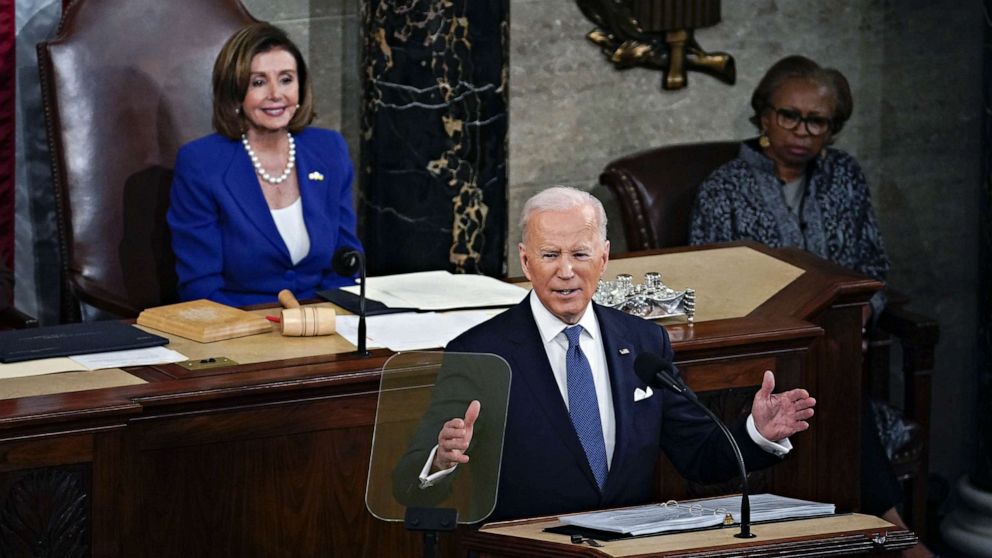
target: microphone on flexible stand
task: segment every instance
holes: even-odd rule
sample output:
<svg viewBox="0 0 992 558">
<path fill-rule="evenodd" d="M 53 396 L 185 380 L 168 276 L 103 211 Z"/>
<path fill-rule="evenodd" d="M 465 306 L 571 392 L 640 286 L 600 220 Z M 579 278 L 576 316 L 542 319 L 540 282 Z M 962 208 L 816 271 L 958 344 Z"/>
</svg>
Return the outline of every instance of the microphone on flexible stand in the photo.
<svg viewBox="0 0 992 558">
<path fill-rule="evenodd" d="M 635 373 L 646 384 L 655 388 L 668 389 L 682 396 L 705 412 L 717 425 L 730 443 L 738 463 L 742 480 L 741 487 L 742 491 L 740 533 L 733 535 L 738 538 L 755 538 L 754 534 L 750 532 L 750 511 L 747 474 L 742 455 L 738 445 L 726 425 L 708 408 L 698 401 L 697 397 L 682 381 L 675 367 L 671 361 L 653 353 L 643 353 L 638 355 L 634 363 Z"/>
<path fill-rule="evenodd" d="M 366 357 L 370 355 L 366 347 L 366 267 L 363 253 L 359 250 L 354 248 L 340 248 L 334 255 L 332 259 L 332 268 L 337 274 L 345 277 L 353 276 L 356 272 L 360 272 L 359 317 L 357 339 L 357 356 Z"/>
</svg>

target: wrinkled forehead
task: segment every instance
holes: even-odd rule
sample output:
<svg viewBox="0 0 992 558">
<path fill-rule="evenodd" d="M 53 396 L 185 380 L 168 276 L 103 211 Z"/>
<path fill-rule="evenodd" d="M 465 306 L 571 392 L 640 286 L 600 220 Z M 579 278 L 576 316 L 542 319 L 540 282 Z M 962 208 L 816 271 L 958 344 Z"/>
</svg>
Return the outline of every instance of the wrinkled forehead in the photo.
<svg viewBox="0 0 992 558">
<path fill-rule="evenodd" d="M 581 207 L 563 211 L 542 211 L 534 213 L 528 222 L 524 242 L 529 248 L 545 250 L 566 251 L 584 250 L 585 251 L 601 249 L 605 240 L 601 236 L 600 228 L 595 211 L 587 206 L 584 211 Z"/>
<path fill-rule="evenodd" d="M 591 205 L 583 205 L 563 210 L 539 210 L 531 214 L 524 224 L 524 228 L 522 232 L 522 241 L 528 245 L 530 241 L 545 242 L 553 240 L 564 245 L 584 243 L 588 245 L 600 244 L 605 240 L 602 236 L 598 213 Z"/>
</svg>

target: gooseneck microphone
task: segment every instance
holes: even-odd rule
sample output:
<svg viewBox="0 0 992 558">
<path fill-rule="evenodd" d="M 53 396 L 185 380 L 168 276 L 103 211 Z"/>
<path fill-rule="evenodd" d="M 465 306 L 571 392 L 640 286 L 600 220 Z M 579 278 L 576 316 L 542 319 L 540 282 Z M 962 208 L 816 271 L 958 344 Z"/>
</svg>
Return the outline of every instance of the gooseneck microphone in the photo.
<svg viewBox="0 0 992 558">
<path fill-rule="evenodd" d="M 738 538 L 752 538 L 756 536 L 750 532 L 750 512 L 747 473 L 742 455 L 738 445 L 728 428 L 711 410 L 698 401 L 697 397 L 682 381 L 677 370 L 671 361 L 656 354 L 650 353 L 640 353 L 634 363 L 635 373 L 647 385 L 661 389 L 668 389 L 682 396 L 693 403 L 699 408 L 715 423 L 730 442 L 739 466 L 742 481 L 741 486 L 742 494 L 740 532 L 734 536 Z"/>
<path fill-rule="evenodd" d="M 344 277 L 353 276 L 356 272 L 360 272 L 359 317 L 357 339 L 357 354 L 362 357 L 366 357 L 370 355 L 366 345 L 366 267 L 363 253 L 358 249 L 348 247 L 337 250 L 332 259 L 332 269 L 339 275 Z"/>
</svg>

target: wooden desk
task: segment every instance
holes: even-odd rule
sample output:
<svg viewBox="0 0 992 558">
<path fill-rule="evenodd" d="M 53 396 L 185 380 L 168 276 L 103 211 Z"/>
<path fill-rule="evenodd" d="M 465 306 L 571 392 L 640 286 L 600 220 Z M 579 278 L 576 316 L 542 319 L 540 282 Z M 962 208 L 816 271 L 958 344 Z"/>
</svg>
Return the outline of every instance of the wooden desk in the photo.
<svg viewBox="0 0 992 558">
<path fill-rule="evenodd" d="M 711 558 L 738 556 L 774 556 L 779 558 L 817 556 L 839 556 L 898 555 L 899 551 L 913 546 L 917 539 L 912 533 L 871 515 L 851 514 L 829 517 L 755 525 L 752 531 L 758 535 L 755 539 L 738 539 L 733 536 L 739 529 L 730 528 L 625 539 L 600 543 L 600 547 L 571 543 L 569 536 L 543 532 L 560 524 L 554 517 L 491 524 L 463 537 L 462 542 L 465 548 L 479 553 L 480 558 L 563 558 L 583 556 L 591 557 L 642 558 L 652 557 Z"/>
<path fill-rule="evenodd" d="M 189 373 L 172 365 L 129 370 L 149 383 L 116 388 L 0 400 L 0 546 L 17 556 L 46 548 L 58 556 L 415 556 L 421 541 L 398 525 L 379 523 L 363 507 L 380 368 L 390 353 L 377 350 L 368 360 L 337 353 Z M 795 456 L 753 481 L 755 489 L 836 503 L 840 512 L 858 509 L 861 307 L 881 285 L 799 251 L 752 247 L 804 269 L 805 273 L 745 317 L 666 325 L 688 382 L 725 415 L 737 413 L 766 368 L 775 369 L 780 387 L 808 386 L 819 402 L 811 430 L 796 437 Z M 663 471 L 657 492 L 667 498 L 695 492 Z"/>
</svg>

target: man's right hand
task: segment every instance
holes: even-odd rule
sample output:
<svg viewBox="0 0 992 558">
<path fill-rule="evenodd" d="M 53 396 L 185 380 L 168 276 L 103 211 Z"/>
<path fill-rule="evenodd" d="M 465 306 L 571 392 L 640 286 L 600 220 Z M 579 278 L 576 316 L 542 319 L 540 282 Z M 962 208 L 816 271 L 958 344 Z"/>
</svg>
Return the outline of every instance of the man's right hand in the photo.
<svg viewBox="0 0 992 558">
<path fill-rule="evenodd" d="M 461 463 L 467 463 L 470 458 L 465 452 L 468 448 L 472 440 L 474 424 L 480 413 L 481 405 L 478 400 L 473 400 L 469 405 L 463 418 L 451 419 L 444 424 L 438 436 L 438 449 L 435 455 L 433 466 L 435 471 L 447 469 Z"/>
</svg>

